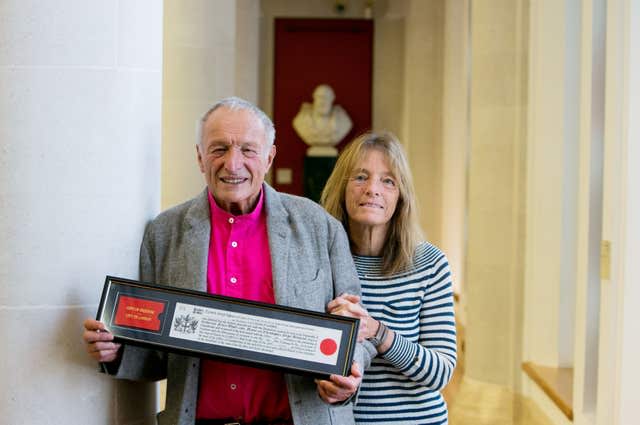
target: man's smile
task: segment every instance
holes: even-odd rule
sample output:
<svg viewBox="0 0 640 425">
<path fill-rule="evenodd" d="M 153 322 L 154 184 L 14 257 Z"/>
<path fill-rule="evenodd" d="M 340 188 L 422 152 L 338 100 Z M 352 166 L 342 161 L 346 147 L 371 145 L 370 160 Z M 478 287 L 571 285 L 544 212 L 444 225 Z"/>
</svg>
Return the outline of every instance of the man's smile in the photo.
<svg viewBox="0 0 640 425">
<path fill-rule="evenodd" d="M 222 176 L 218 179 L 222 182 L 228 184 L 240 184 L 245 182 L 249 179 L 247 177 L 227 176 Z"/>
</svg>

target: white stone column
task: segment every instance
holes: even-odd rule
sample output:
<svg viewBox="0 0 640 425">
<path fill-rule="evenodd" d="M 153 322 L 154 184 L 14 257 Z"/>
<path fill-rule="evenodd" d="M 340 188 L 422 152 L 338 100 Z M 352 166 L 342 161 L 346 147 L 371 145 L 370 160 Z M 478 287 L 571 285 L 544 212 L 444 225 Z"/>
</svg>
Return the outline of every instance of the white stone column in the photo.
<svg viewBox="0 0 640 425">
<path fill-rule="evenodd" d="M 620 241 L 623 245 L 618 258 L 613 261 L 619 266 L 620 280 L 624 282 L 618 286 L 618 301 L 623 313 L 618 324 L 620 329 L 619 340 L 620 344 L 618 375 L 620 381 L 619 400 L 614 407 L 619 424 L 631 423 L 637 419 L 637 407 L 640 402 L 640 396 L 637 390 L 637 383 L 640 376 L 640 366 L 637 361 L 640 351 L 640 343 L 637 338 L 640 328 L 640 289 L 638 285 L 640 274 L 636 265 L 637 254 L 640 249 L 640 242 L 638 236 L 640 232 L 640 152 L 638 144 L 640 137 L 640 124 L 637 119 L 640 109 L 640 3 L 629 0 L 618 0 L 615 18 L 626 20 L 625 33 L 626 39 L 622 44 L 626 58 L 626 71 L 627 80 L 623 89 L 628 94 L 625 104 L 624 131 L 627 137 L 620 150 L 627 158 L 622 174 L 624 191 L 621 204 L 625 206 L 625 213 L 620 213 L 624 218 L 624 225 L 620 227 Z M 605 238 L 610 236 L 604 233 Z M 611 208 L 619 206 L 614 204 Z"/>
<path fill-rule="evenodd" d="M 444 1 L 424 1 L 412 0 L 408 2 L 405 33 L 404 91 L 402 142 L 407 152 L 413 176 L 420 215 L 420 223 L 426 235 L 426 239 L 437 246 L 442 246 L 441 210 L 442 200 L 442 151 L 443 56 L 445 5 Z"/>
<path fill-rule="evenodd" d="M 3 348 L 0 357 L 2 423 L 12 424 L 101 424 L 146 423 L 153 413 L 155 401 L 151 387 L 121 383 L 97 372 L 97 364 L 87 356 L 81 337 L 81 323 L 86 317 L 94 316 L 106 273 L 137 278 L 138 249 L 145 223 L 159 211 L 162 35 L 162 3 L 157 1 L 3 0 L 0 4 L 0 338 Z"/>
<path fill-rule="evenodd" d="M 467 205 L 468 228 L 465 287 L 467 321 L 466 334 L 466 376 L 476 379 L 518 389 L 521 363 L 523 292 L 525 193 L 526 112 L 527 52 L 526 21 L 529 9 L 523 1 L 502 0 L 487 2 L 471 2 L 470 42 L 471 46 L 470 107 L 470 142 Z"/>
<path fill-rule="evenodd" d="M 576 424 L 623 425 L 636 423 L 640 395 L 637 390 L 640 368 L 637 360 L 640 353 L 640 343 L 637 337 L 640 331 L 640 275 L 637 265 L 637 254 L 640 248 L 640 152 L 638 141 L 640 137 L 640 123 L 637 118 L 640 112 L 640 4 L 632 0 L 607 0 L 606 4 L 594 2 L 594 14 L 599 12 L 606 16 L 606 42 L 604 124 L 602 227 L 601 242 L 607 242 L 609 250 L 601 249 L 597 261 L 599 278 L 597 282 L 600 293 L 600 306 L 595 318 L 598 322 L 597 358 L 597 398 L 593 406 L 596 410 L 590 421 L 574 422 Z M 585 391 L 589 383 L 585 378 Z M 584 412 L 589 407 L 585 401 Z"/>
<path fill-rule="evenodd" d="M 471 48 L 469 39 L 470 27 L 469 22 L 470 0 L 448 0 L 445 4 L 444 22 L 443 61 L 442 135 L 442 198 L 440 215 L 441 219 L 441 248 L 447 255 L 452 270 L 454 290 L 460 294 L 464 294 L 464 278 L 465 246 L 467 234 L 467 197 L 470 119 L 469 114 L 470 61 L 469 54 Z M 459 308 L 456 312 L 458 322 L 465 323 L 464 308 Z"/>
</svg>

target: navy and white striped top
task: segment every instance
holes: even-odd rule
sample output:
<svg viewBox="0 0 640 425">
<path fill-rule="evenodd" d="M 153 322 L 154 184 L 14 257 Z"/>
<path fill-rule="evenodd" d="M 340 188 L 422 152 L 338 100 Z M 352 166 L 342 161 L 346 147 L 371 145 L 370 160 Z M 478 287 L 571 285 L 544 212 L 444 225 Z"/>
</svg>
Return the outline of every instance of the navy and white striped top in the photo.
<svg viewBox="0 0 640 425">
<path fill-rule="evenodd" d="M 362 286 L 362 302 L 372 317 L 382 322 L 395 332 L 395 338 L 389 350 L 375 358 L 365 373 L 354 412 L 357 424 L 448 424 L 447 406 L 440 392 L 451 379 L 456 362 L 456 338 L 452 284 L 449 266 L 446 256 L 436 247 L 428 243 L 422 243 L 416 249 L 413 267 L 404 272 L 384 277 L 381 272 L 382 257 L 353 256 Z"/>
</svg>

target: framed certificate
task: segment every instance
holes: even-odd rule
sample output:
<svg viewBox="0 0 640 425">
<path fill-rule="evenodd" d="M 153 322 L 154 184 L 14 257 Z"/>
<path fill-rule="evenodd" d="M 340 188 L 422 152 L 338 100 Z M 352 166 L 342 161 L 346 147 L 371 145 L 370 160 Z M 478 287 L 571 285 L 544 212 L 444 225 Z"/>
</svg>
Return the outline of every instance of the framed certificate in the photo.
<svg viewBox="0 0 640 425">
<path fill-rule="evenodd" d="M 295 308 L 216 295 L 115 277 L 107 275 L 98 309 L 97 317 L 115 337 L 115 341 L 194 356 L 205 357 L 286 371 L 290 373 L 324 376 L 331 374 L 349 375 L 354 351 L 359 323 L 357 319 Z"/>
</svg>

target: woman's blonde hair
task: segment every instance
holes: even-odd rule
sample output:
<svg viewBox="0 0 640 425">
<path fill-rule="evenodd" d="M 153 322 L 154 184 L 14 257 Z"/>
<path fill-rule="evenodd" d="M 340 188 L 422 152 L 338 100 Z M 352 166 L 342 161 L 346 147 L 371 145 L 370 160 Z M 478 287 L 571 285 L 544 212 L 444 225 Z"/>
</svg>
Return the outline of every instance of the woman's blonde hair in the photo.
<svg viewBox="0 0 640 425">
<path fill-rule="evenodd" d="M 415 248 L 422 239 L 422 234 L 418 221 L 418 215 L 414 189 L 410 169 L 403 149 L 396 136 L 389 132 L 369 132 L 359 136 L 347 145 L 340 155 L 334 168 L 322 192 L 320 202 L 325 209 L 342 223 L 349 236 L 350 236 L 345 200 L 346 187 L 357 165 L 364 157 L 367 152 L 376 149 L 384 155 L 398 184 L 399 196 L 396 208 L 390 220 L 382 257 L 382 271 L 384 275 L 390 275 L 401 271 L 412 265 Z"/>
</svg>

